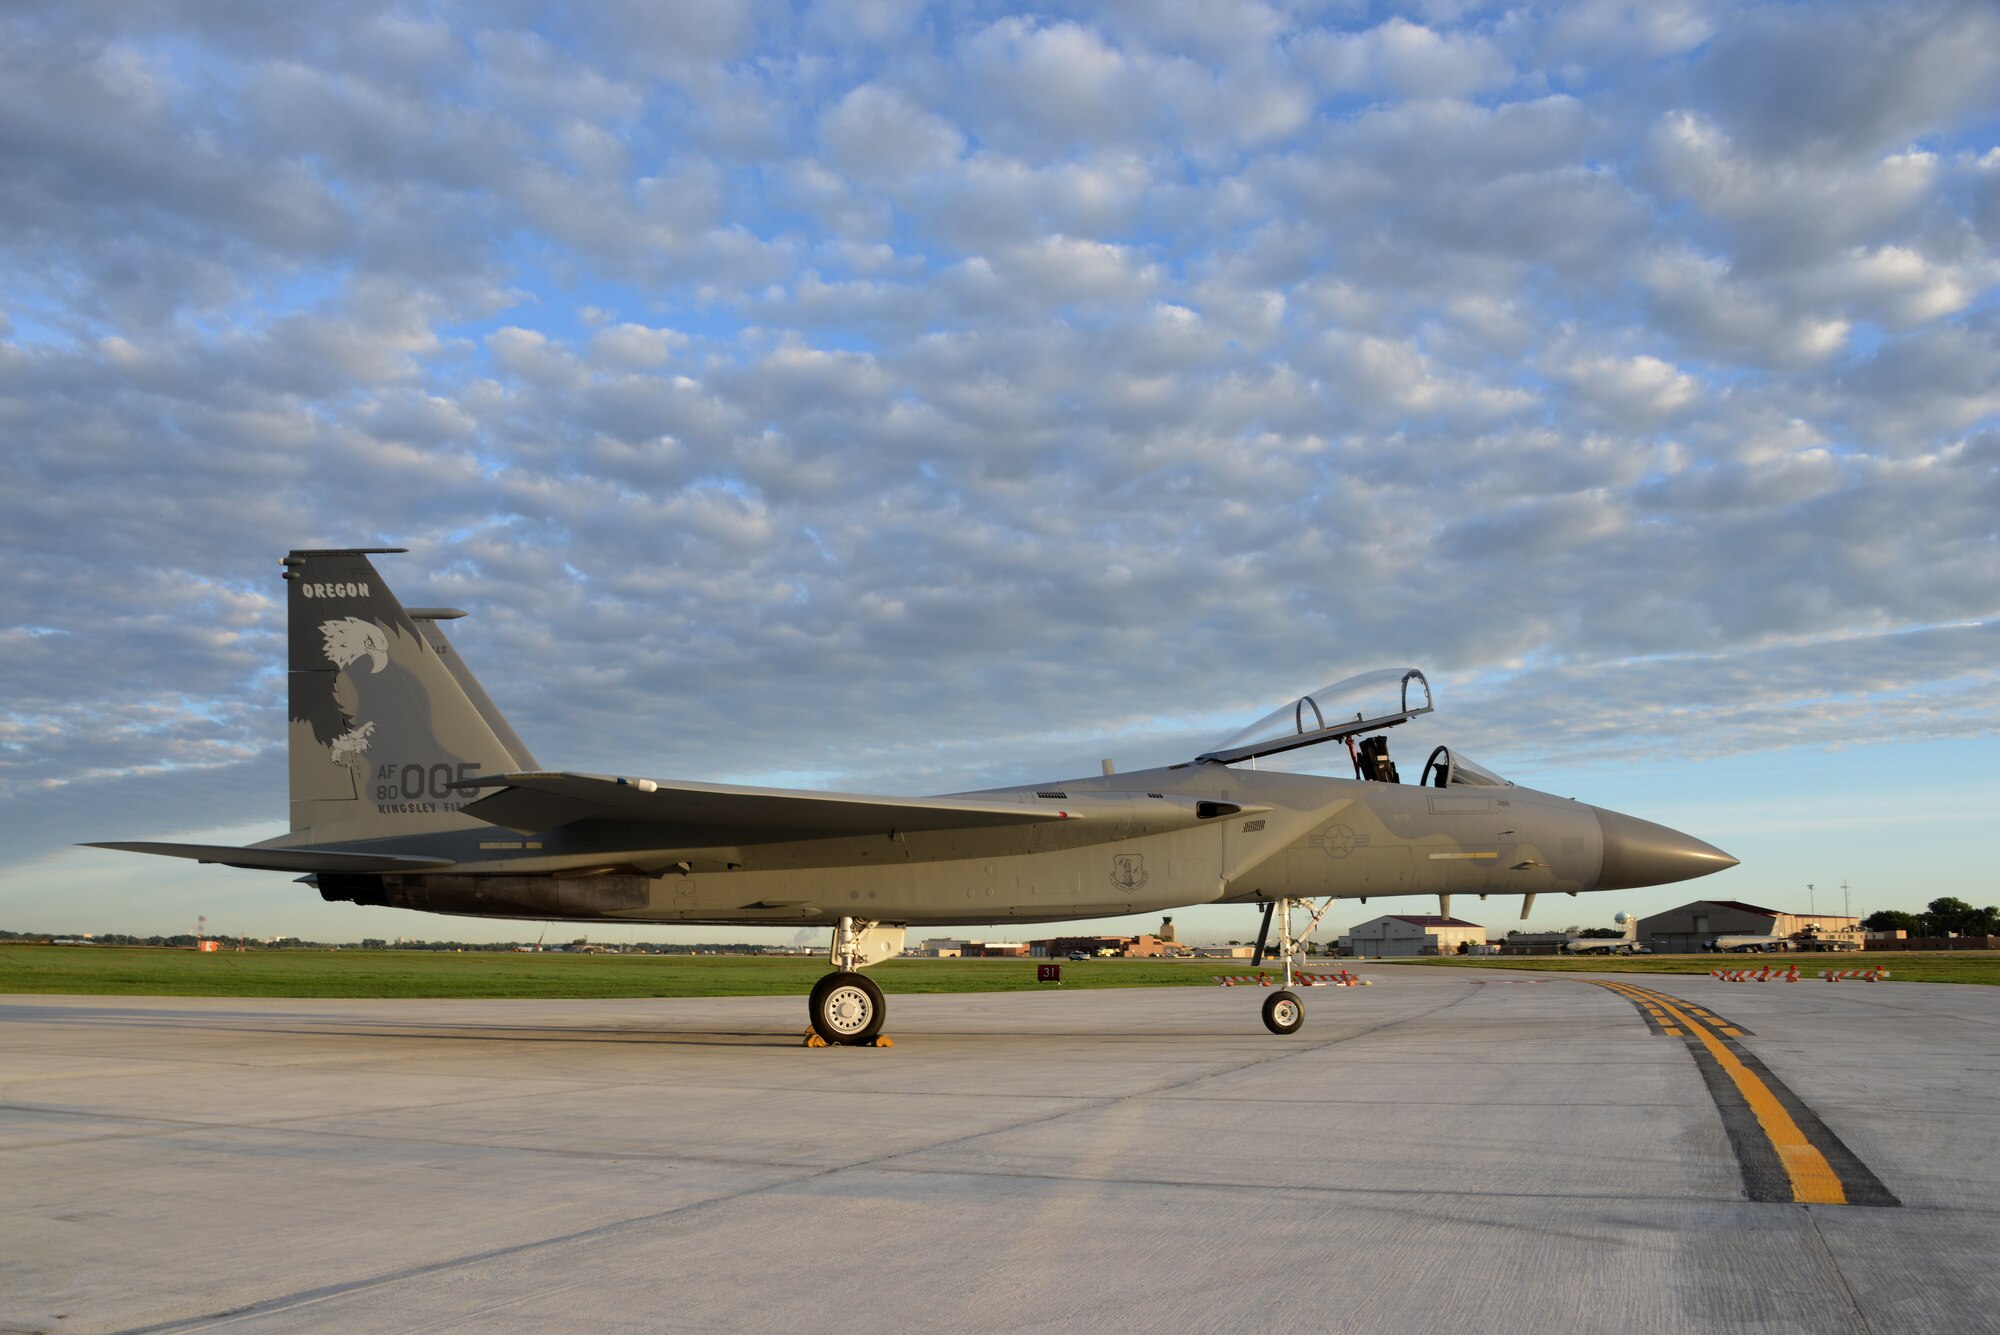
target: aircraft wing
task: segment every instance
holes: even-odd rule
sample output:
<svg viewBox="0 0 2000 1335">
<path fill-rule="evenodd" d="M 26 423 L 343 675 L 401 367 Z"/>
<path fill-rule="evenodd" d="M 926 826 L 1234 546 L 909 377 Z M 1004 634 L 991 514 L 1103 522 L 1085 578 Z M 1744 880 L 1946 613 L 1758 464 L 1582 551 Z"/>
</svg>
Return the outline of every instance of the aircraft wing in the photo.
<svg viewBox="0 0 2000 1335">
<path fill-rule="evenodd" d="M 454 858 L 347 853 L 299 848 L 262 848 L 151 842 L 97 842 L 82 846 L 176 857 L 243 868 L 274 871 L 374 873 L 417 872 L 455 864 Z"/>
<path fill-rule="evenodd" d="M 1073 818 L 1067 811 L 977 798 L 916 798 L 816 792 L 567 773 L 514 773 L 483 776 L 454 783 L 453 788 L 498 790 L 461 808 L 468 815 L 527 834 L 578 821 L 599 820 L 662 826 L 713 833 L 718 842 L 765 841 L 1023 825 Z"/>
</svg>

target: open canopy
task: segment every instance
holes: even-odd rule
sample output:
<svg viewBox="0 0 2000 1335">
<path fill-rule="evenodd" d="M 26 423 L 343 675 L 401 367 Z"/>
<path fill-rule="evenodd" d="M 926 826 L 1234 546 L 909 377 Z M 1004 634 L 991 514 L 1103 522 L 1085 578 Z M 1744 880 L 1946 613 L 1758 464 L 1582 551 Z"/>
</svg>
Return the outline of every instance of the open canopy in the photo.
<svg viewBox="0 0 2000 1335">
<path fill-rule="evenodd" d="M 1299 697 L 1243 728 L 1197 758 L 1201 762 L 1229 763 L 1386 729 L 1433 710 L 1429 683 L 1420 669 L 1407 667 L 1378 670 L 1352 677 Z"/>
</svg>

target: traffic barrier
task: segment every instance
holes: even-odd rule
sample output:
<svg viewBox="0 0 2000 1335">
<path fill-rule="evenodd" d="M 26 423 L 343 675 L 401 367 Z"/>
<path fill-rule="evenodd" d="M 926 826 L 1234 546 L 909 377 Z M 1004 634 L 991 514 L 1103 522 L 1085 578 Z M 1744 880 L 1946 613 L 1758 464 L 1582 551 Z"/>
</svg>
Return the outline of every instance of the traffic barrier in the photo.
<svg viewBox="0 0 2000 1335">
<path fill-rule="evenodd" d="M 1878 966 L 1870 969 L 1825 970 L 1820 973 L 1819 977 L 1828 982 L 1847 980 L 1872 982 L 1888 980 L 1891 972 L 1885 967 Z"/>
<path fill-rule="evenodd" d="M 1303 986 L 1329 985 L 1336 986 L 1371 986 L 1373 981 L 1359 978 L 1343 969 L 1338 974 L 1319 974 L 1301 973 L 1294 976 L 1294 985 Z M 1244 986 L 1270 986 L 1283 983 L 1280 976 L 1267 974 L 1212 976 L 1213 982 L 1223 987 Z"/>
<path fill-rule="evenodd" d="M 1726 982 L 1754 982 L 1774 981 L 1793 982 L 1802 981 L 1797 965 L 1775 969 L 1768 965 L 1758 970 L 1738 969 L 1712 969 L 1711 976 L 1716 980 Z"/>
</svg>

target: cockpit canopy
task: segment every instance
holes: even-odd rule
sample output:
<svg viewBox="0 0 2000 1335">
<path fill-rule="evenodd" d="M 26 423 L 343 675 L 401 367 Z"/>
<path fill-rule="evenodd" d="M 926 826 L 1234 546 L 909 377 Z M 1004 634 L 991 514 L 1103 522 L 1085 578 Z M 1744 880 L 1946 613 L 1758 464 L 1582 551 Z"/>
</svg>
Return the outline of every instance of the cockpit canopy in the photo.
<svg viewBox="0 0 2000 1335">
<path fill-rule="evenodd" d="M 1352 677 L 1298 698 L 1235 733 L 1198 758 L 1198 762 L 1231 763 L 1346 738 L 1358 778 L 1386 783 L 1402 782 L 1384 737 L 1362 735 L 1384 731 L 1434 710 L 1428 682 L 1421 670 L 1412 667 L 1379 670 Z M 1432 787 L 1511 787 L 1512 783 L 1445 746 L 1434 747 L 1417 782 Z"/>
<path fill-rule="evenodd" d="M 1352 677 L 1297 698 L 1223 740 L 1219 745 L 1198 757 L 1199 761 L 1224 764 L 1391 728 L 1434 709 L 1428 681 L 1418 668 L 1409 667 L 1378 670 Z"/>
</svg>

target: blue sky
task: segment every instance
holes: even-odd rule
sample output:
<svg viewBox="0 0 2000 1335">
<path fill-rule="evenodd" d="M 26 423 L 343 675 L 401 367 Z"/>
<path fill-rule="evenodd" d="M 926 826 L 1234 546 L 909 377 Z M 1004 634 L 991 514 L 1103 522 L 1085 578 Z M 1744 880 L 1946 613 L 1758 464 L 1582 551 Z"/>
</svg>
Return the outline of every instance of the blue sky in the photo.
<svg viewBox="0 0 2000 1335">
<path fill-rule="evenodd" d="M 1802 909 L 1806 884 L 1853 883 L 1856 909 L 2000 898 L 1978 841 L 1992 822 L 2000 597 L 2000 19 L 1989 4 L 1314 4 L 1173 0 L 1017 11 L 986 5 L 543 6 L 15 4 L 0 26 L 0 511 L 9 575 L 0 585 L 0 924 L 19 929 L 167 931 L 208 917 L 249 934 L 468 936 L 481 924 L 324 905 L 285 879 L 71 849 L 76 840 L 272 834 L 284 822 L 278 556 L 294 545 L 408 545 L 383 568 L 409 602 L 467 607 L 454 637 L 543 762 L 581 769 L 923 793 L 1179 760 L 1297 691 L 1385 664 L 1423 664 L 1439 689 L 1432 729 L 1514 779 L 1687 828 L 1744 858 L 1701 891 Z M 1542 905 L 1533 925 L 1560 926 L 1682 902 L 1675 889 Z M 1188 912 L 1190 935 L 1243 936 L 1249 913 Z"/>
</svg>

